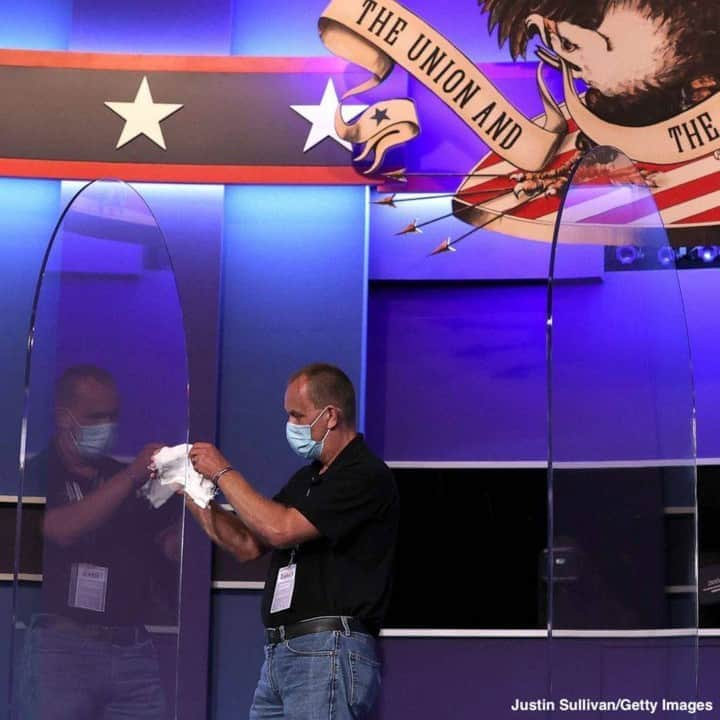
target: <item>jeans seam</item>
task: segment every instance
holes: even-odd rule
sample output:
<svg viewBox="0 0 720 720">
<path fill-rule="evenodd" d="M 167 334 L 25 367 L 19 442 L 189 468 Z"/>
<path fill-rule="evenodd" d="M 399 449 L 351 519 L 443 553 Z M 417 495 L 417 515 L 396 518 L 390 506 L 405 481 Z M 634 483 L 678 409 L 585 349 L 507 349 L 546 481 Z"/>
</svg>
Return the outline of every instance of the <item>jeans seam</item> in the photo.
<svg viewBox="0 0 720 720">
<path fill-rule="evenodd" d="M 354 660 L 354 653 L 350 650 L 348 654 L 348 659 L 350 670 L 350 681 L 351 679 L 350 698 L 349 703 L 351 707 L 355 704 L 355 696 L 356 672 Z"/>
<path fill-rule="evenodd" d="M 268 653 L 267 664 L 267 669 L 269 685 L 274 692 L 279 695 L 279 690 L 275 681 L 273 671 L 273 664 L 272 662 L 274 653 L 272 647 Z"/>
<path fill-rule="evenodd" d="M 334 713 L 336 681 L 337 673 L 337 668 L 339 649 L 339 632 L 334 631 L 334 650 L 331 657 L 331 681 L 330 688 L 329 711 L 329 720 L 333 720 L 335 713 Z"/>
<path fill-rule="evenodd" d="M 311 651 L 303 651 L 294 649 L 290 644 L 290 641 L 286 640 L 283 644 L 283 647 L 292 655 L 304 657 L 328 657 L 332 656 L 334 652 L 333 650 Z"/>
</svg>

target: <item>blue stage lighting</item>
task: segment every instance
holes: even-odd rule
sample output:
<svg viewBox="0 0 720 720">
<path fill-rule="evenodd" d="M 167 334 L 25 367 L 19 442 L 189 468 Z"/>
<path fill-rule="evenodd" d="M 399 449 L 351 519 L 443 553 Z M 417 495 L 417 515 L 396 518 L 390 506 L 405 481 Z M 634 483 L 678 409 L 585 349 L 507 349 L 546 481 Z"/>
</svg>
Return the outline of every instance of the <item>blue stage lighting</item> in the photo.
<svg viewBox="0 0 720 720">
<path fill-rule="evenodd" d="M 702 261 L 706 263 L 710 263 L 714 261 L 718 256 L 718 246 L 702 246 L 697 248 L 697 255 Z"/>
<path fill-rule="evenodd" d="M 622 265 L 630 265 L 641 258 L 642 254 L 639 248 L 635 246 L 630 245 L 626 246 L 621 246 L 616 249 L 616 260 Z"/>
<path fill-rule="evenodd" d="M 661 265 L 666 267 L 670 266 L 674 263 L 676 255 L 672 247 L 666 245 L 659 248 L 657 252 L 657 257 L 658 261 Z"/>
</svg>

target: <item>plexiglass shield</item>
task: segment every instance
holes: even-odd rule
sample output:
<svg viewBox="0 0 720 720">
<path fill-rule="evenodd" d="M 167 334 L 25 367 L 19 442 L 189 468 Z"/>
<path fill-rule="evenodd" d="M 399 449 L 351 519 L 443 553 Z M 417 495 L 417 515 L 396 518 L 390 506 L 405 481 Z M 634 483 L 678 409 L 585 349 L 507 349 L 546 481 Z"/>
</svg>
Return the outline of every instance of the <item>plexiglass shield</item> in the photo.
<svg viewBox="0 0 720 720">
<path fill-rule="evenodd" d="M 96 181 L 76 195 L 57 225 L 39 278 L 28 345 L 25 411 L 23 425 L 14 584 L 13 675 L 10 688 L 12 719 L 123 717 L 163 720 L 175 717 L 180 585 L 184 509 L 182 497 L 151 478 L 149 468 L 155 448 L 188 442 L 188 376 L 183 321 L 173 270 L 162 233 L 147 205 L 130 186 L 117 181 Z"/>
<path fill-rule="evenodd" d="M 692 373 L 684 309 L 671 245 L 650 190 L 656 179 L 638 171 L 630 160 L 613 148 L 597 148 L 585 156 L 574 171 L 556 228 L 548 294 L 549 506 L 548 550 L 544 561 L 551 649 L 551 698 L 556 715 L 573 710 L 588 718 L 593 712 L 640 711 L 641 707 L 615 707 L 617 703 L 651 702 L 674 718 L 674 706 L 662 702 L 695 701 L 697 676 L 696 503 L 694 408 Z M 603 272 L 585 279 L 561 280 L 570 245 L 603 255 Z M 586 332 L 587 317 L 577 307 L 589 308 L 602 317 L 602 332 Z"/>
</svg>

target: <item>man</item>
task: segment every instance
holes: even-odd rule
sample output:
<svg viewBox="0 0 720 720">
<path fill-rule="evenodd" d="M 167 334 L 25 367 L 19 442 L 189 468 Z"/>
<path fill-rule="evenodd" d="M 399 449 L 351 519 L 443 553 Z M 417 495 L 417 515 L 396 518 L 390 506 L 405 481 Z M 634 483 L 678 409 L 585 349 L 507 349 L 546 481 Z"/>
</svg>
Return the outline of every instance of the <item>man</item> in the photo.
<svg viewBox="0 0 720 720">
<path fill-rule="evenodd" d="M 389 598 L 399 513 L 397 490 L 390 470 L 366 446 L 355 425 L 355 393 L 351 382 L 341 370 L 328 364 L 312 364 L 293 374 L 285 391 L 286 435 L 292 450 L 312 463 L 299 470 L 271 501 L 255 491 L 239 471 L 235 470 L 214 446 L 196 442 L 189 454 L 195 468 L 216 483 L 237 513 L 232 515 L 213 503 L 204 510 L 188 504 L 211 538 L 244 562 L 272 551 L 262 607 L 266 638 L 265 660 L 250 712 L 250 720 L 332 718 L 337 720 L 365 717 L 376 700 L 380 685 L 380 667 L 375 646 Z"/>
<path fill-rule="evenodd" d="M 147 479 L 150 460 L 158 445 L 147 445 L 127 467 L 110 457 L 119 416 L 119 396 L 114 380 L 106 370 L 87 364 L 68 368 L 57 384 L 55 402 L 55 434 L 48 448 L 27 464 L 26 483 L 44 490 L 48 498 L 43 526 L 44 546 L 41 612 L 33 616 L 26 641 L 20 703 L 22 720 L 89 720 L 127 717 L 160 720 L 166 717 L 166 703 L 160 682 L 158 657 L 144 623 L 153 621 L 177 625 L 177 541 L 182 508 L 180 503 L 170 504 L 155 512 L 136 492 Z"/>
</svg>

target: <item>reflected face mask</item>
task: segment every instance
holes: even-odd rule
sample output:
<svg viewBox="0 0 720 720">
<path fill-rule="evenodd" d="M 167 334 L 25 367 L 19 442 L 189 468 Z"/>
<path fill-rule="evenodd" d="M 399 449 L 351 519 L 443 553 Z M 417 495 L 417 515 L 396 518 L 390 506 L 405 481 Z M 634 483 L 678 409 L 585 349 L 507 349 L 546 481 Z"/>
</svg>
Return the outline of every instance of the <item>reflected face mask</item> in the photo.
<svg viewBox="0 0 720 720">
<path fill-rule="evenodd" d="M 109 422 L 91 425 L 82 425 L 75 420 L 76 427 L 73 437 L 76 446 L 81 456 L 85 458 L 96 458 L 105 456 L 109 453 L 113 446 L 116 438 L 117 428 L 117 423 Z"/>
<path fill-rule="evenodd" d="M 320 412 L 313 422 L 308 425 L 300 425 L 287 422 L 286 427 L 286 438 L 292 450 L 302 458 L 318 460 L 323 450 L 325 440 L 329 432 L 329 427 L 321 440 L 317 441 L 312 438 L 311 432 L 312 428 L 324 413 L 330 406 L 326 406 Z"/>
</svg>

